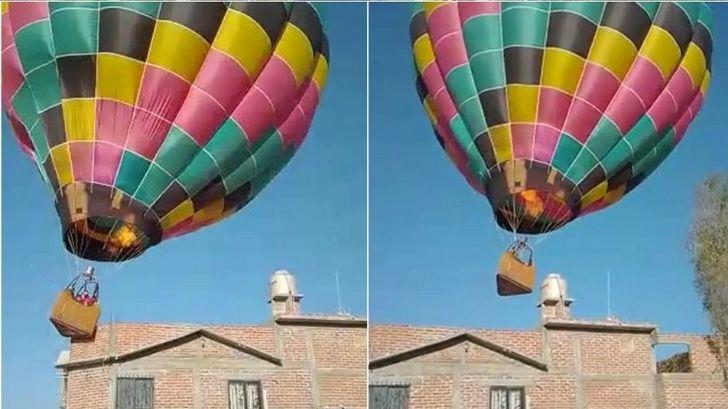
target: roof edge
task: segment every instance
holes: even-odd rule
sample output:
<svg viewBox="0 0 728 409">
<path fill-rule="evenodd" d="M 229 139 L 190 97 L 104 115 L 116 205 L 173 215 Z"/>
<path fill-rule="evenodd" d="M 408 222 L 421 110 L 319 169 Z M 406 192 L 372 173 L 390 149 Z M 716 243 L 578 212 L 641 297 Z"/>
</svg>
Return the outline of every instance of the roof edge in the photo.
<svg viewBox="0 0 728 409">
<path fill-rule="evenodd" d="M 68 370 L 75 369 L 82 369 L 124 362 L 140 358 L 181 345 L 199 338 L 204 337 L 273 364 L 278 366 L 282 366 L 282 360 L 279 358 L 257 349 L 229 339 L 214 333 L 208 330 L 202 328 L 184 335 L 165 341 L 122 354 L 76 361 L 71 361 L 61 364 L 56 365 L 55 368 Z"/>
<path fill-rule="evenodd" d="M 541 371 L 547 372 L 548 368 L 546 364 L 510 349 L 501 346 L 469 333 L 461 333 L 461 334 L 439 341 L 408 350 L 385 357 L 370 361 L 369 366 L 370 370 L 378 369 L 434 352 L 440 351 L 463 342 L 469 342 L 523 363 Z"/>
<path fill-rule="evenodd" d="M 324 327 L 344 327 L 367 328 L 368 324 L 366 319 L 356 317 L 340 316 L 323 316 L 325 317 L 317 316 L 285 315 L 274 318 L 274 322 L 279 325 L 319 326 Z"/>
<path fill-rule="evenodd" d="M 657 325 L 646 323 L 633 323 L 635 324 L 616 322 L 588 321 L 560 320 L 549 320 L 543 324 L 544 328 L 551 330 L 563 330 L 580 331 L 601 332 L 626 333 L 649 334 L 657 330 Z"/>
</svg>

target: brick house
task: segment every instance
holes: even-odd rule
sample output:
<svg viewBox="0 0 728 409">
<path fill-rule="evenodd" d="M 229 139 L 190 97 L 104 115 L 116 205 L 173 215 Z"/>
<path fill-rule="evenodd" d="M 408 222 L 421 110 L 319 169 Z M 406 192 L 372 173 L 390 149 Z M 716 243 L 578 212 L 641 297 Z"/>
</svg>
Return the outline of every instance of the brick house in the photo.
<svg viewBox="0 0 728 409">
<path fill-rule="evenodd" d="M 539 327 L 532 330 L 503 330 L 418 327 L 399 325 L 371 325 L 369 339 L 370 361 L 370 409 L 484 408 L 490 409 L 728 409 L 728 390 L 723 382 L 724 376 L 707 337 L 697 335 L 661 334 L 654 325 L 623 323 L 615 320 L 595 321 L 580 320 L 570 317 L 570 301 L 566 295 L 564 281 L 557 276 L 550 276 L 544 283 L 539 309 L 541 317 Z M 682 344 L 687 352 L 673 356 L 684 364 L 670 366 L 683 372 L 658 373 L 654 350 L 663 344 Z M 554 295 L 548 295 L 549 280 L 563 288 Z M 671 365 L 660 365 L 663 370 Z"/>
<path fill-rule="evenodd" d="M 271 281 L 271 308 L 274 316 L 269 323 L 258 325 L 201 326 L 186 324 L 107 323 L 99 326 L 94 339 L 82 342 L 71 341 L 70 349 L 61 353 L 57 366 L 61 380 L 61 408 L 70 409 L 270 409 L 331 408 L 362 409 L 366 407 L 366 320 L 340 315 L 304 315 L 299 312 L 300 296 L 296 295 L 294 285 L 276 292 L 276 279 L 288 273 L 277 272 Z"/>
</svg>

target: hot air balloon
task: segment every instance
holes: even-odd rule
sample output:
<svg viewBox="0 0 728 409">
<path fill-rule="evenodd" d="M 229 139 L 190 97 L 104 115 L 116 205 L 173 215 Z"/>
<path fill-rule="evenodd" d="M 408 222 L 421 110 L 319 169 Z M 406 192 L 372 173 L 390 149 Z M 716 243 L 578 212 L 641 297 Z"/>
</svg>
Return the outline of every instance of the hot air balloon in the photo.
<svg viewBox="0 0 728 409">
<path fill-rule="evenodd" d="M 3 105 L 21 147 L 33 158 L 42 176 L 53 192 L 66 248 L 82 258 L 104 261 L 119 261 L 133 258 L 165 239 L 190 232 L 229 216 L 244 206 L 282 169 L 302 142 L 310 124 L 328 71 L 328 44 L 317 9 L 308 3 L 229 2 L 78 2 L 2 3 Z"/>
<path fill-rule="evenodd" d="M 166 239 L 191 232 L 234 214 L 252 200 L 288 162 L 302 142 L 311 123 L 328 71 L 328 43 L 317 8 L 309 3 L 256 2 L 2 2 L 2 104 L 21 148 L 33 159 L 40 174 L 54 196 L 65 248 L 81 258 L 114 262 L 131 259 Z"/>
<path fill-rule="evenodd" d="M 442 2 L 421 4 L 411 19 L 410 30 L 419 95 L 442 147 L 473 188 L 488 198 L 499 226 L 516 234 L 538 234 L 552 232 L 578 217 L 610 206 L 641 183 L 666 158 L 680 140 L 702 104 L 709 83 L 712 46 L 712 17 L 709 5 L 699 2 L 512 2 Z M 531 280 L 515 279 L 507 273 L 498 275 L 499 292 L 505 295 L 530 292 L 534 265 L 520 258 L 520 267 L 531 267 Z M 514 262 L 516 249 L 531 249 L 520 239 L 501 260 L 501 265 Z"/>
</svg>

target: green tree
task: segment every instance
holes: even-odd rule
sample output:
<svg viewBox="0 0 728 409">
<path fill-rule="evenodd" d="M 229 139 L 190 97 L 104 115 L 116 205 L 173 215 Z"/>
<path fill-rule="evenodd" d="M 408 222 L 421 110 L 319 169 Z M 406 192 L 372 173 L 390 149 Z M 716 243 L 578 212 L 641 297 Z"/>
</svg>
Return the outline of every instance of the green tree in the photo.
<svg viewBox="0 0 728 409">
<path fill-rule="evenodd" d="M 696 287 L 713 328 L 713 335 L 710 339 L 710 344 L 713 351 L 719 359 L 724 377 L 728 383 L 728 175 L 711 175 L 701 184 L 696 193 L 691 232 L 689 242 L 689 248 L 696 275 Z"/>
</svg>

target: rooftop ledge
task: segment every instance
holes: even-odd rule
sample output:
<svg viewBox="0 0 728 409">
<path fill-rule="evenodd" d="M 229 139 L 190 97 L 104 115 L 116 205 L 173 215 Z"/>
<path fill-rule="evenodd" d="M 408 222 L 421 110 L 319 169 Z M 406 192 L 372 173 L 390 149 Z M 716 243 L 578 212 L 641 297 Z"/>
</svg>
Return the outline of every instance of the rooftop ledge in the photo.
<svg viewBox="0 0 728 409">
<path fill-rule="evenodd" d="M 279 325 L 291 325 L 314 326 L 343 327 L 356 327 L 365 328 L 367 327 L 367 323 L 366 319 L 353 316 L 328 314 L 324 315 L 281 315 L 276 317 L 274 321 Z"/>
<path fill-rule="evenodd" d="M 648 323 L 626 323 L 618 321 L 603 321 L 581 320 L 550 319 L 543 324 L 546 329 L 555 330 L 587 331 L 598 332 L 630 333 L 643 334 L 649 334 L 653 332 L 657 329 L 656 325 Z"/>
</svg>

